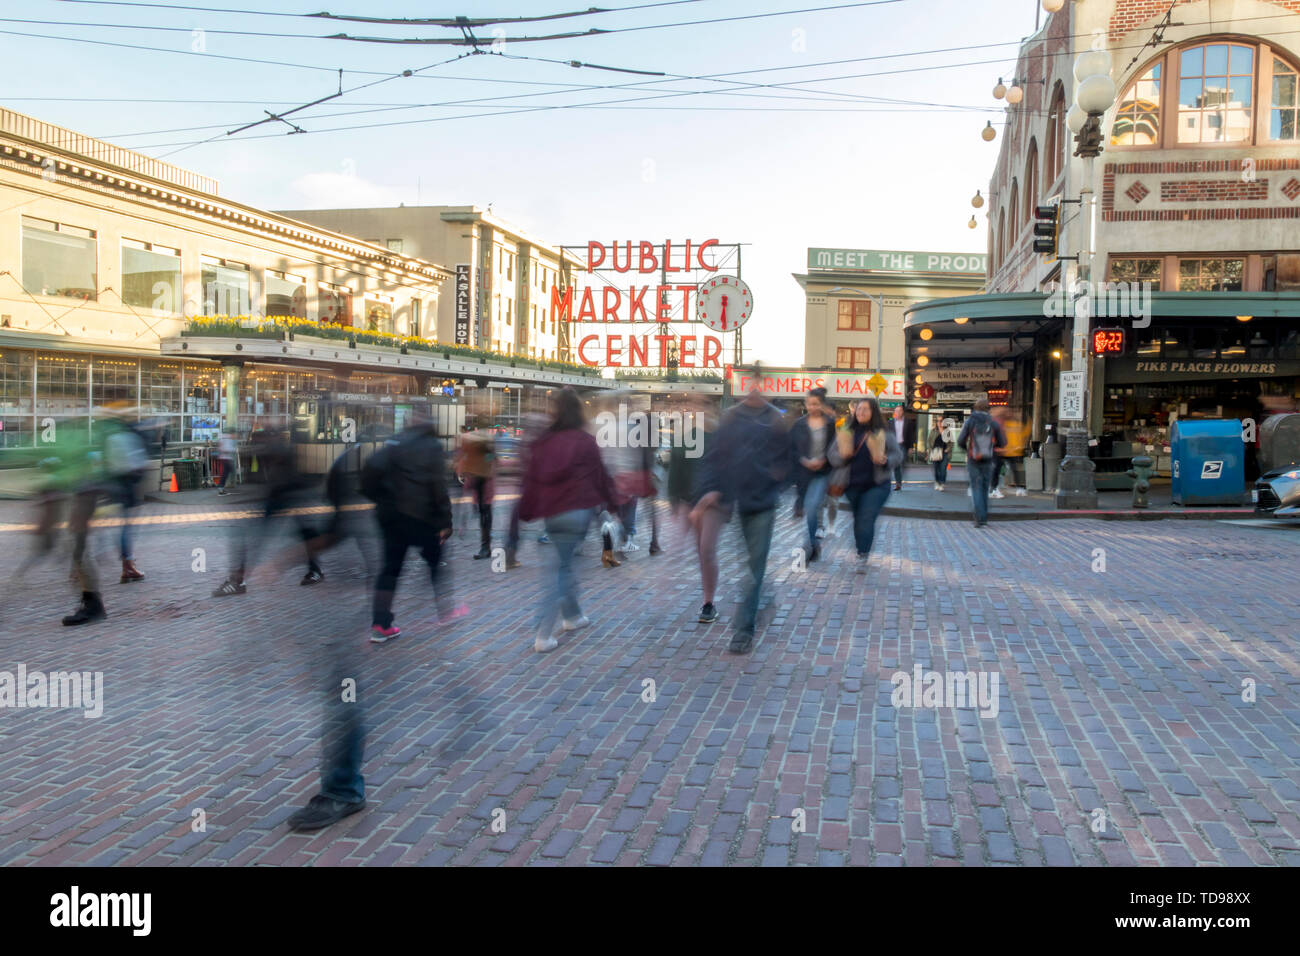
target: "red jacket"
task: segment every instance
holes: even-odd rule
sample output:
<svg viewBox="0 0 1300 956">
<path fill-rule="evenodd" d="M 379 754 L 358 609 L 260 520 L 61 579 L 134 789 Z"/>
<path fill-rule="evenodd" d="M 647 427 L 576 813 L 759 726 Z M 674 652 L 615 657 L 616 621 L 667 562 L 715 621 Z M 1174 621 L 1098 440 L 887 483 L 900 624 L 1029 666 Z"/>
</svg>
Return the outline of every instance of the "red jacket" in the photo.
<svg viewBox="0 0 1300 956">
<path fill-rule="evenodd" d="M 612 510 L 624 502 L 624 496 L 620 495 L 603 464 L 595 438 L 584 430 L 573 429 L 558 432 L 546 431 L 532 446 L 523 479 L 519 513 L 520 521 L 531 521 L 574 510 L 603 506 Z"/>
</svg>

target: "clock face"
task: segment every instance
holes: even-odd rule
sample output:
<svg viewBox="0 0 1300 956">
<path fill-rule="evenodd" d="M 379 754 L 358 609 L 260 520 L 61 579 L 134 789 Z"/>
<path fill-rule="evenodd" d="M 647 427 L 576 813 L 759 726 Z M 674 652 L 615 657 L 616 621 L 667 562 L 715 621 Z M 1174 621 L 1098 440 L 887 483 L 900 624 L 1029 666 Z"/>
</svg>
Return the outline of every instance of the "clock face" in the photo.
<svg viewBox="0 0 1300 956">
<path fill-rule="evenodd" d="M 747 285 L 739 278 L 728 276 L 717 276 L 698 286 L 696 301 L 696 319 L 714 331 L 723 332 L 734 331 L 747 321 L 753 310 L 753 297 Z"/>
</svg>

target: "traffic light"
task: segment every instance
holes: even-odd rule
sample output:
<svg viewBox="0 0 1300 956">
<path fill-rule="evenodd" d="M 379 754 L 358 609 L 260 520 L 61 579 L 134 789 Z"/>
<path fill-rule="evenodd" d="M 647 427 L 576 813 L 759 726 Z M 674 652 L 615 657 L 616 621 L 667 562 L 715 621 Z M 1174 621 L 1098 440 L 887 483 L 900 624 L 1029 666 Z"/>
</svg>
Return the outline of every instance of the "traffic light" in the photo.
<svg viewBox="0 0 1300 956">
<path fill-rule="evenodd" d="M 1038 205 L 1035 211 L 1035 218 L 1033 248 L 1034 253 L 1042 253 L 1055 258 L 1058 252 L 1058 245 L 1060 221 L 1059 222 L 1060 209 L 1059 205 Z"/>
</svg>

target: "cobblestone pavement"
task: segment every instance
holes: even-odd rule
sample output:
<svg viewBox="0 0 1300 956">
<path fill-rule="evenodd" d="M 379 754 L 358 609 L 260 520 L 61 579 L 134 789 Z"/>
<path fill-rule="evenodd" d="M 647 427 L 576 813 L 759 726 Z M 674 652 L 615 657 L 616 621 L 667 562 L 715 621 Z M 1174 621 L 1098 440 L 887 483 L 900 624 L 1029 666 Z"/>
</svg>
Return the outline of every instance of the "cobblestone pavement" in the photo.
<svg viewBox="0 0 1300 956">
<path fill-rule="evenodd" d="M 367 581 L 351 545 L 325 556 L 326 583 L 300 588 L 301 567 L 253 576 L 246 596 L 213 600 L 234 520 L 213 501 L 189 507 L 146 506 L 136 554 L 147 581 L 105 587 L 108 621 L 75 630 L 58 625 L 75 601 L 64 562 L 48 563 L 0 600 L 0 669 L 103 671 L 106 706 L 98 720 L 69 709 L 0 709 L 0 862 L 15 864 L 908 864 L 1143 865 L 1300 863 L 1300 663 L 1297 642 L 1296 533 L 1208 522 L 1026 522 L 990 525 L 885 517 L 868 573 L 855 575 L 844 514 L 820 561 L 801 572 L 792 557 L 802 534 L 783 504 L 769 567 L 769 600 L 751 656 L 726 653 L 741 567 L 735 527 L 724 534 L 721 622 L 700 625 L 697 563 L 683 534 L 667 529 L 663 556 L 634 552 L 620 569 L 602 570 L 594 537 L 581 557 L 584 609 L 594 623 L 547 656 L 533 654 L 528 626 L 549 549 L 527 531 L 520 570 L 497 574 L 471 559 L 473 535 L 455 538 L 448 567 L 473 615 L 438 629 L 423 567 L 409 563 L 396 599 L 402 638 L 380 647 L 367 643 Z M 357 643 L 367 718 L 367 810 L 317 835 L 292 835 L 283 821 L 318 788 L 322 648 L 330 639 Z M 892 674 L 980 671 L 999 682 L 988 707 L 894 707 Z M 24 506 L 0 502 L 0 574 L 8 582 L 29 544 Z M 106 573 L 112 564 L 113 530 L 98 530 L 92 544 Z"/>
</svg>

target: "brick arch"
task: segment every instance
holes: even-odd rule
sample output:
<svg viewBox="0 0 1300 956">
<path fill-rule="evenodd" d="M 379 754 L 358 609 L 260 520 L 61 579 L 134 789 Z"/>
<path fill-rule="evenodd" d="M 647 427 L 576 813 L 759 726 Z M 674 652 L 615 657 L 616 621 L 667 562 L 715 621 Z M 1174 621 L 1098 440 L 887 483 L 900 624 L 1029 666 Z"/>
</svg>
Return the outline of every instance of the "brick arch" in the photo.
<svg viewBox="0 0 1300 956">
<path fill-rule="evenodd" d="M 1130 32 L 1162 17 L 1169 8 L 1169 0 L 1118 0 L 1110 17 L 1108 25 L 1109 39 L 1113 41 L 1120 39 Z M 1294 13 L 1300 13 L 1300 0 L 1264 0 Z M 1174 0 L 1175 7 L 1203 0 Z"/>
</svg>

